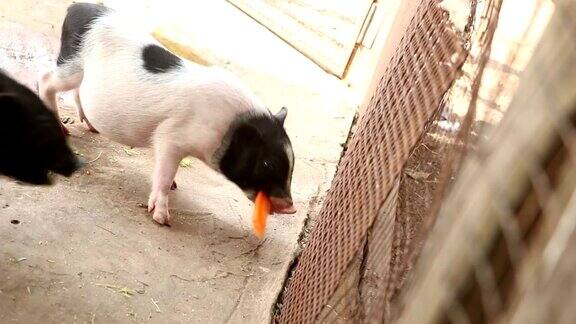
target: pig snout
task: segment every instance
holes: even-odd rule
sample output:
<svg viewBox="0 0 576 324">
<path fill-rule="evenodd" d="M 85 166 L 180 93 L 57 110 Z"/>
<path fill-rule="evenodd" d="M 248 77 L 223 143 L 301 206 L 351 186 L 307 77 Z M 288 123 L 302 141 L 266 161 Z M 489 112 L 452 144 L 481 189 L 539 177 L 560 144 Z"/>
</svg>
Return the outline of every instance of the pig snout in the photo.
<svg viewBox="0 0 576 324">
<path fill-rule="evenodd" d="M 87 163 L 71 154 L 65 158 L 59 160 L 51 167 L 52 171 L 56 173 L 69 178 L 72 174 L 81 169 L 87 164 Z"/>
<path fill-rule="evenodd" d="M 296 213 L 296 209 L 291 198 L 286 198 L 270 197 L 271 205 L 271 212 L 279 214 L 292 214 Z"/>
</svg>

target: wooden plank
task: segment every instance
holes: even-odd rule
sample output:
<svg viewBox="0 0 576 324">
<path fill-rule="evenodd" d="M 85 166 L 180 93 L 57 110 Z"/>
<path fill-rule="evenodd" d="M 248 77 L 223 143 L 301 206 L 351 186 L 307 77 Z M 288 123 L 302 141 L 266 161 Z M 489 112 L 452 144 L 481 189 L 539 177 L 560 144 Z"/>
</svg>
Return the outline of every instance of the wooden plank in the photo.
<svg viewBox="0 0 576 324">
<path fill-rule="evenodd" d="M 515 312 L 512 319 L 507 319 L 504 323 L 522 324 L 523 323 L 576 323 L 576 312 L 572 304 L 576 298 L 576 278 L 574 275 L 574 269 L 576 269 L 576 234 L 574 231 L 574 224 L 571 224 L 569 237 L 560 247 L 560 253 L 557 264 L 545 282 L 540 282 L 537 284 L 524 295 Z M 562 219 L 565 220 L 575 220 L 574 215 L 576 215 L 576 195 L 574 195 L 570 209 L 567 209 Z M 566 224 L 560 224 L 560 228 Z"/>
<path fill-rule="evenodd" d="M 393 188 L 384 202 L 374 223 L 368 234 L 364 258 L 364 266 L 360 288 L 360 298 L 362 307 L 363 323 L 385 323 L 390 314 L 390 296 L 388 295 L 392 287 L 391 282 L 395 283 L 392 277 L 394 270 L 391 266 L 391 262 L 394 248 L 395 228 L 397 221 L 397 215 L 401 182 L 399 178 L 398 181 Z"/>
<path fill-rule="evenodd" d="M 343 275 L 339 286 L 318 317 L 318 323 L 347 323 L 354 322 L 381 323 L 383 319 L 377 319 L 373 312 L 387 306 L 385 293 L 387 281 L 383 279 L 389 275 L 393 241 L 393 234 L 396 215 L 400 181 L 398 181 L 381 207 L 379 214 L 365 239 L 364 248 L 359 250 Z"/>
<path fill-rule="evenodd" d="M 339 77 L 344 75 L 348 62 L 355 47 L 356 41 L 373 0 L 350 1 L 344 0 L 321 1 L 317 0 L 286 1 L 282 0 L 227 0 L 291 45 L 328 72 Z"/>
</svg>

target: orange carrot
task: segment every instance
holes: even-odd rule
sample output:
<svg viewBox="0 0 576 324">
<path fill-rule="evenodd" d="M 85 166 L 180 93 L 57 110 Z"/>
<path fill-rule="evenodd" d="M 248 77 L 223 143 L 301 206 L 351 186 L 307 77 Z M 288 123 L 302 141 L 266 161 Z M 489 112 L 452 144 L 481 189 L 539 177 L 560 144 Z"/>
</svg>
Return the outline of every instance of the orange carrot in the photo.
<svg viewBox="0 0 576 324">
<path fill-rule="evenodd" d="M 260 191 L 257 195 L 255 200 L 255 204 L 253 216 L 253 229 L 254 233 L 258 238 L 262 239 L 265 233 L 267 217 L 270 211 L 271 204 L 269 199 L 264 192 Z"/>
</svg>

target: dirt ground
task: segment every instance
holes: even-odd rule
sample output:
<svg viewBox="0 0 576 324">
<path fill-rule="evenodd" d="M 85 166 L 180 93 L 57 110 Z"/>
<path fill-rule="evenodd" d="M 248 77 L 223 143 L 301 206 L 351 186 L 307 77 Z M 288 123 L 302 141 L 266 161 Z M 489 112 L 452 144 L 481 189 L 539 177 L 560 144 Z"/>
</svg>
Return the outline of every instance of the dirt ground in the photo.
<svg viewBox="0 0 576 324">
<path fill-rule="evenodd" d="M 53 187 L 41 188 L 20 185 L 0 178 L 0 322 L 69 322 L 159 322 L 259 323 L 268 322 L 287 270 L 298 247 L 298 239 L 305 221 L 317 207 L 310 202 L 323 195 L 331 179 L 356 106 L 350 102 L 345 87 L 249 18 L 223 2 L 204 3 L 173 19 L 189 29 L 190 43 L 212 62 L 236 71 L 274 111 L 285 104 L 289 109 L 287 126 L 296 154 L 293 194 L 299 212 L 293 216 L 274 216 L 269 219 L 267 238 L 260 242 L 252 236 L 250 223 L 251 205 L 235 187 L 197 162 L 186 168 L 181 168 L 177 176 L 178 188 L 171 199 L 175 221 L 171 228 L 157 226 L 142 206 L 147 201 L 152 165 L 152 155 L 147 149 L 131 149 L 111 142 L 86 130 L 77 117 L 71 99 L 66 95 L 60 100 L 62 116 L 71 130 L 71 146 L 89 163 L 85 170 L 69 179 L 59 178 Z M 69 1 L 3 0 L 0 4 L 0 67 L 32 88 L 40 71 L 54 65 L 60 25 Z M 227 27 L 221 27 L 220 21 L 227 21 Z"/>
</svg>

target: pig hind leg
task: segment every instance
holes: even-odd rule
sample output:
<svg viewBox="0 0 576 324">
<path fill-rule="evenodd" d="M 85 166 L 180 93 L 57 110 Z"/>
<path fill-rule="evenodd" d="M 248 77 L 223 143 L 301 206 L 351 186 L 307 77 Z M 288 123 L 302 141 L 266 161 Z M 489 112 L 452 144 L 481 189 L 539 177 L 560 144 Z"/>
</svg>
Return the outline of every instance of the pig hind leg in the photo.
<svg viewBox="0 0 576 324">
<path fill-rule="evenodd" d="M 105 14 L 109 9 L 103 6 L 99 5 L 84 3 L 77 3 L 70 6 L 62 26 L 61 43 L 56 69 L 50 72 L 45 73 L 41 78 L 38 85 L 38 91 L 40 96 L 49 108 L 58 116 L 58 110 L 56 98 L 56 93 L 76 89 L 80 86 L 83 76 L 83 66 L 82 55 L 83 41 L 93 22 L 99 17 Z M 83 115 L 78 95 L 76 92 L 77 101 L 79 112 Z M 66 133 L 68 131 L 62 126 Z"/>
<path fill-rule="evenodd" d="M 59 120 L 59 115 L 56 96 L 58 92 L 68 91 L 79 87 L 82 80 L 83 74 L 81 71 L 75 73 L 71 73 L 65 69 L 58 67 L 53 71 L 45 73 L 41 78 L 38 84 L 38 90 L 40 98 L 42 99 L 47 106 L 56 116 Z M 61 125 L 65 134 L 69 134 L 68 130 L 66 129 L 64 125 Z"/>
<path fill-rule="evenodd" d="M 81 102 L 79 93 L 79 89 L 74 90 L 74 96 L 78 111 L 78 114 L 81 122 L 85 122 L 89 130 L 94 133 L 99 133 L 91 124 L 88 120 L 84 114 Z"/>
</svg>

